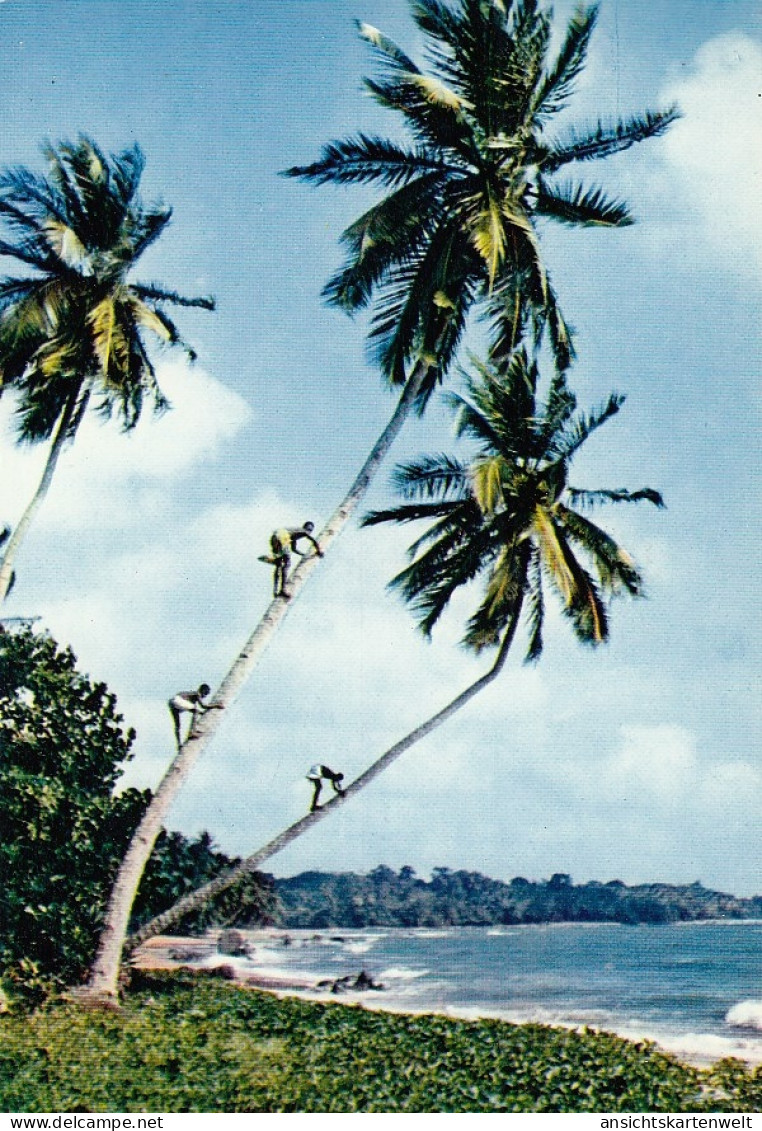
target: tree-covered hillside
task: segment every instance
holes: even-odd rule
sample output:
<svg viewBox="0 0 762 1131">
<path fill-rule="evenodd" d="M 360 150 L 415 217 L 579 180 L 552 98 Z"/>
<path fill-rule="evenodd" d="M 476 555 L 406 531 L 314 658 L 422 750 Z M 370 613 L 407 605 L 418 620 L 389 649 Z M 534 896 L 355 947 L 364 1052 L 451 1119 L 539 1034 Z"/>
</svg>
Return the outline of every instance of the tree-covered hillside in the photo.
<svg viewBox="0 0 762 1131">
<path fill-rule="evenodd" d="M 281 908 L 279 921 L 284 927 L 305 928 L 385 926 L 422 927 L 559 922 L 661 923 L 702 919 L 738 919 L 762 917 L 762 895 L 748 900 L 706 889 L 699 883 L 681 886 L 657 883 L 629 886 L 618 880 L 575 885 L 568 874 L 556 873 L 547 881 L 531 882 L 519 876 L 506 883 L 469 871 L 435 868 L 430 881 L 419 878 L 409 866 L 396 871 L 381 865 L 368 874 L 307 872 L 275 882 Z"/>
</svg>

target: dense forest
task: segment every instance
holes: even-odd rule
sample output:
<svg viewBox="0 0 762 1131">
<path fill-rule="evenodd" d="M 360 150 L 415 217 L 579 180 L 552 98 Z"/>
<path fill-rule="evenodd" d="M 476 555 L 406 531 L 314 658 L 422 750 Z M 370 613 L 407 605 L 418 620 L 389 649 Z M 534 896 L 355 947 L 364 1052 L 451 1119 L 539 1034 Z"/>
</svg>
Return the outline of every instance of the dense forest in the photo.
<svg viewBox="0 0 762 1131">
<path fill-rule="evenodd" d="M 656 883 L 628 886 L 618 880 L 575 885 L 567 873 L 555 873 L 549 880 L 533 882 L 518 876 L 507 883 L 471 871 L 434 868 L 430 882 L 418 877 L 412 868 L 404 867 L 398 872 L 380 865 L 368 874 L 308 872 L 274 882 L 280 908 L 274 915 L 278 925 L 296 928 L 356 927 L 377 926 L 426 927 L 562 922 L 664 923 L 708 919 L 737 919 L 762 918 L 762 896 L 745 899 L 704 888 L 700 882 L 678 886 Z"/>
</svg>

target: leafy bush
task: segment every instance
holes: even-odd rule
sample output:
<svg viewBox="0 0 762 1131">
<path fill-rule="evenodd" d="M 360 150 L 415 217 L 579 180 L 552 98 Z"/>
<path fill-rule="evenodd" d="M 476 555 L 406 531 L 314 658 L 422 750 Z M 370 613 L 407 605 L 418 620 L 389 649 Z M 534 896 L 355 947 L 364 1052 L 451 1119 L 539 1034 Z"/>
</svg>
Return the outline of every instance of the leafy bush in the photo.
<svg viewBox="0 0 762 1131">
<path fill-rule="evenodd" d="M 123 1014 L 81 1013 L 59 1002 L 27 1018 L 0 1018 L 0 1102 L 4 1111 L 321 1112 L 632 1112 L 758 1111 L 762 1095 L 762 1072 L 748 1073 L 736 1062 L 724 1062 L 715 1074 L 684 1066 L 647 1044 L 636 1045 L 609 1034 L 577 1033 L 537 1026 L 516 1026 L 497 1021 L 465 1022 L 440 1017 L 385 1014 L 339 1004 L 283 999 L 192 974 L 168 976 L 142 974 Z"/>
<path fill-rule="evenodd" d="M 0 849 L 0 969 L 6 979 L 37 998 L 52 985 L 67 985 L 81 979 L 93 954 L 104 906 L 118 861 L 149 796 L 131 788 L 114 797 L 114 788 L 130 755 L 134 732 L 123 728 L 115 698 L 103 683 L 94 683 L 76 670 L 76 658 L 70 649 L 61 649 L 49 636 L 26 631 L 0 634 L 0 822 L 4 831 Z"/>
<path fill-rule="evenodd" d="M 143 877 L 133 910 L 132 930 L 175 904 L 182 896 L 199 888 L 221 873 L 239 865 L 240 857 L 230 857 L 216 849 L 212 838 L 205 831 L 192 840 L 177 832 L 167 832 L 163 830 L 157 841 Z M 247 875 L 201 908 L 178 921 L 168 932 L 174 934 L 198 934 L 213 926 L 254 926 L 272 923 L 279 913 L 280 905 L 272 876 L 257 872 Z"/>
</svg>

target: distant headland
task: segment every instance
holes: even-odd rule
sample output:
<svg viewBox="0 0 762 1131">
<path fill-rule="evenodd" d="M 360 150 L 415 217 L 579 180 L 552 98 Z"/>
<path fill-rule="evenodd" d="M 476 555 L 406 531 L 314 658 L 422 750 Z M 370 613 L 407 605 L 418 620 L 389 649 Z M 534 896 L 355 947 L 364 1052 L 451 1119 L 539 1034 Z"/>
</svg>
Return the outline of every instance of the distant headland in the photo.
<svg viewBox="0 0 762 1131">
<path fill-rule="evenodd" d="M 608 922 L 628 924 L 657 924 L 683 921 L 762 918 L 762 896 L 743 898 L 705 888 L 699 881 L 686 886 L 654 883 L 629 886 L 618 880 L 574 884 L 570 875 L 557 872 L 547 880 L 531 881 L 518 876 L 507 883 L 486 877 L 478 872 L 435 867 L 430 880 L 421 879 L 410 866 L 397 871 L 381 865 L 367 874 L 308 871 L 288 878 L 268 879 L 274 885 L 274 919 L 278 926 L 295 928 L 480 926 L 572 922 Z"/>
</svg>

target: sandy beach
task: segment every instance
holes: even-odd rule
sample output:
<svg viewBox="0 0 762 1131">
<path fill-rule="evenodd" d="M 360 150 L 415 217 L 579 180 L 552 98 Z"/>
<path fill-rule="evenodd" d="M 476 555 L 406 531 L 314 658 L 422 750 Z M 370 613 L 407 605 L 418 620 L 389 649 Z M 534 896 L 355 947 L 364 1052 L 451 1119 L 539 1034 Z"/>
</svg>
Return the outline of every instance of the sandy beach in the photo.
<svg viewBox="0 0 762 1131">
<path fill-rule="evenodd" d="M 262 969 L 250 966 L 257 961 L 257 946 L 267 945 L 271 947 L 283 944 L 283 937 L 289 937 L 287 932 L 269 931 L 246 931 L 246 939 L 250 949 L 250 956 L 247 960 L 247 968 L 244 972 L 237 963 L 234 956 L 223 954 L 217 948 L 220 930 L 201 937 L 179 936 L 158 936 L 146 942 L 133 953 L 131 964 L 132 968 L 142 970 L 178 970 L 184 967 L 209 971 L 224 970 L 227 977 L 238 984 L 273 992 L 313 992 L 320 996 L 313 979 L 280 972 L 274 973 L 263 964 Z"/>
<path fill-rule="evenodd" d="M 179 970 L 185 967 L 228 979 L 232 984 L 268 992 L 280 997 L 295 996 L 314 1001 L 330 1001 L 398 1014 L 435 1014 L 467 1020 L 494 1018 L 516 1024 L 535 1022 L 566 1029 L 612 1030 L 612 1025 L 582 1024 L 545 1016 L 538 1010 L 531 1016 L 511 1011 L 452 1006 L 443 1001 L 416 1006 L 393 987 L 356 988 L 354 983 L 363 973 L 364 954 L 359 946 L 350 959 L 354 965 L 328 971 L 321 966 L 307 970 L 293 969 L 290 958 L 310 943 L 338 943 L 348 941 L 338 932 L 317 933 L 313 930 L 262 928 L 232 933 L 246 949 L 246 954 L 224 954 L 219 948 L 222 931 L 211 931 L 201 937 L 178 937 L 160 936 L 149 940 L 134 952 L 132 959 L 133 968 L 143 970 Z M 617 1034 L 632 1041 L 651 1041 L 686 1063 L 704 1068 L 727 1056 L 735 1056 L 752 1065 L 762 1063 L 762 1046 L 757 1035 L 749 1034 L 749 1039 L 700 1033 L 668 1034 L 617 1025 Z"/>
</svg>

